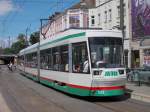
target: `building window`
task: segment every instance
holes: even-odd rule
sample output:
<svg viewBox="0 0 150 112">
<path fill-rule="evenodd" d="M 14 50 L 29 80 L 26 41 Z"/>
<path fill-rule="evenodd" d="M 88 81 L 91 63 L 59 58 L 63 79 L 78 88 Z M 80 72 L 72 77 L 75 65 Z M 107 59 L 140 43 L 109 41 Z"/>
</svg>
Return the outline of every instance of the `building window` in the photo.
<svg viewBox="0 0 150 112">
<path fill-rule="evenodd" d="M 118 18 L 120 18 L 120 6 L 117 7 L 118 13 Z"/>
<path fill-rule="evenodd" d="M 128 67 L 128 50 L 125 50 L 124 53 L 125 65 L 125 67 Z"/>
<path fill-rule="evenodd" d="M 107 23 L 107 11 L 103 12 L 105 13 L 105 23 Z"/>
<path fill-rule="evenodd" d="M 118 18 L 120 18 L 120 6 L 117 6 L 118 14 Z M 126 14 L 126 6 L 127 5 L 123 4 L 124 12 L 124 17 Z"/>
<path fill-rule="evenodd" d="M 99 13 L 98 16 L 98 23 L 99 21 L 98 25 L 102 24 L 101 23 L 101 19 L 100 21 L 101 18 L 101 15 Z"/>
<path fill-rule="evenodd" d="M 145 49 L 144 52 L 144 58 L 143 62 L 144 60 L 143 64 L 147 66 L 149 66 L 150 64 L 150 49 Z"/>
<path fill-rule="evenodd" d="M 109 21 L 112 21 L 112 11 L 113 10 L 109 9 Z"/>
<path fill-rule="evenodd" d="M 123 4 L 124 10 L 124 17 L 126 14 L 126 6 L 127 5 Z"/>
<path fill-rule="evenodd" d="M 124 26 L 124 38 L 127 38 L 126 33 L 126 26 Z"/>
<path fill-rule="evenodd" d="M 95 16 L 91 16 L 91 24 L 94 25 L 95 25 Z"/>
<path fill-rule="evenodd" d="M 80 27 L 80 22 L 79 15 L 75 15 L 75 13 L 73 16 L 73 14 L 69 16 L 69 21 L 70 27 L 76 27 L 74 28 L 79 27 Z"/>
</svg>

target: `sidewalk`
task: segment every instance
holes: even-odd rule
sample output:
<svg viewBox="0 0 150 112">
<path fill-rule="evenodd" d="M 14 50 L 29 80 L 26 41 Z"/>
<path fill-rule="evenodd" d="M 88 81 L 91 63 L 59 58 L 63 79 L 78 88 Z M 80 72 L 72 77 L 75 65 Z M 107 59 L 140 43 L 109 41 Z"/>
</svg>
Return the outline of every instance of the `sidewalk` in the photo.
<svg viewBox="0 0 150 112">
<path fill-rule="evenodd" d="M 140 86 L 139 86 L 135 83 L 128 83 L 127 81 L 126 86 L 126 92 L 131 94 L 131 98 L 134 99 L 146 102 L 149 102 L 150 104 L 150 86 L 149 86 L 143 84 Z"/>
</svg>

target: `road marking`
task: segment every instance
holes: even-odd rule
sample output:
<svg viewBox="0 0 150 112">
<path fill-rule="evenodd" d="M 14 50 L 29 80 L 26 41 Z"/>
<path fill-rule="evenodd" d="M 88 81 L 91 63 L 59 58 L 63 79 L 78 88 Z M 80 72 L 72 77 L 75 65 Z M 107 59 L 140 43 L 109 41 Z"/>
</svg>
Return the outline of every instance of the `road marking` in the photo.
<svg viewBox="0 0 150 112">
<path fill-rule="evenodd" d="M 0 94 L 0 112 L 12 112 L 8 106 L 6 102 L 1 93 Z"/>
</svg>

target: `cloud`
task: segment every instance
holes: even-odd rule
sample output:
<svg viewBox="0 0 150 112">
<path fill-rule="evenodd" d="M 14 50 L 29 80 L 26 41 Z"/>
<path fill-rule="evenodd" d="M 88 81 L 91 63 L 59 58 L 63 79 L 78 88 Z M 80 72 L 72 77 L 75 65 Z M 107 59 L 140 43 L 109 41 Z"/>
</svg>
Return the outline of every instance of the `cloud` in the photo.
<svg viewBox="0 0 150 112">
<path fill-rule="evenodd" d="M 14 10 L 14 6 L 12 2 L 13 1 L 7 0 L 0 0 L 0 16 L 4 15 Z"/>
</svg>

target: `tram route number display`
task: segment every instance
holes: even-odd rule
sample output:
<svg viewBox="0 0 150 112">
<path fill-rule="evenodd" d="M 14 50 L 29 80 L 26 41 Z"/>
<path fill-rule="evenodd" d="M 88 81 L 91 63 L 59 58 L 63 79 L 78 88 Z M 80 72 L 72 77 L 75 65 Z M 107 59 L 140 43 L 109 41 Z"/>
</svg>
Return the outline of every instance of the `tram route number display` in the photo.
<svg viewBox="0 0 150 112">
<path fill-rule="evenodd" d="M 109 77 L 118 76 L 119 75 L 117 71 L 106 71 L 105 74 L 106 77 L 108 77 L 111 76 Z"/>
</svg>

